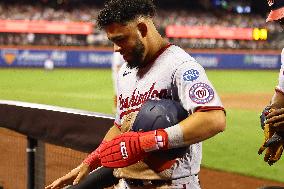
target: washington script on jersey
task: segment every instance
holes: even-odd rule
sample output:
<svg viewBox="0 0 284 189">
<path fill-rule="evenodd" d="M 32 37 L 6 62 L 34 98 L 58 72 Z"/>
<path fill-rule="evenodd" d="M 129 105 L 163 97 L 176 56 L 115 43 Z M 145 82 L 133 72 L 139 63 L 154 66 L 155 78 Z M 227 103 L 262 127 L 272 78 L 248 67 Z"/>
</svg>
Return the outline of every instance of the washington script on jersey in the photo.
<svg viewBox="0 0 284 189">
<path fill-rule="evenodd" d="M 119 99 L 120 109 L 122 112 L 120 115 L 120 118 L 124 117 L 123 116 L 128 114 L 132 112 L 138 111 L 140 108 L 139 104 L 140 105 L 142 105 L 146 100 L 151 99 L 159 98 L 160 99 L 167 99 L 171 98 L 171 95 L 169 94 L 167 89 L 161 89 L 160 92 L 154 88 L 156 83 L 155 81 L 150 88 L 150 89 L 143 93 L 144 92 L 137 91 L 137 88 L 135 88 L 135 89 L 130 97 L 123 98 L 122 94 L 119 95 Z"/>
</svg>

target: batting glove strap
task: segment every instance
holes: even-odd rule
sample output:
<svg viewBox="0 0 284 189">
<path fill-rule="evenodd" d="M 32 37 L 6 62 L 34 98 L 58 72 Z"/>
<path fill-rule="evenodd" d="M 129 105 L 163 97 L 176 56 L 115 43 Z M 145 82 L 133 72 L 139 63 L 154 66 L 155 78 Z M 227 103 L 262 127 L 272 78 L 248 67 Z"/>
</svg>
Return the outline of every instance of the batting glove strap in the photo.
<svg viewBox="0 0 284 189">
<path fill-rule="evenodd" d="M 168 136 L 168 147 L 169 149 L 174 148 L 182 147 L 186 146 L 183 135 L 183 132 L 179 124 L 176 124 L 176 125 L 166 128 L 165 130 Z"/>
<path fill-rule="evenodd" d="M 168 136 L 167 131 L 166 133 L 164 129 L 158 129 L 160 130 L 151 131 L 143 133 L 140 134 L 139 140 L 141 147 L 145 152 L 149 152 L 162 149 L 162 150 L 167 149 L 168 149 Z"/>
</svg>

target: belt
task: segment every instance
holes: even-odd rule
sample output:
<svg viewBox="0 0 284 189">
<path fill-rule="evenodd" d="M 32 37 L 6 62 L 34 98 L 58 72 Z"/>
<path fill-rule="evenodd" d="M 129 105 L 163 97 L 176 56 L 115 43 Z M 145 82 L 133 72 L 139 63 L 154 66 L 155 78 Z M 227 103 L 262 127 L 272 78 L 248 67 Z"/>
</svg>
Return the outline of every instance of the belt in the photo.
<svg viewBox="0 0 284 189">
<path fill-rule="evenodd" d="M 128 184 L 134 186 L 145 186 L 149 185 L 160 186 L 166 184 L 170 184 L 168 185 L 172 184 L 172 180 L 151 180 L 135 179 L 124 179 L 127 183 Z M 198 176 L 198 174 L 193 174 L 195 175 L 191 175 L 194 176 Z"/>
<path fill-rule="evenodd" d="M 150 180 L 134 179 L 125 179 L 125 180 L 129 185 L 136 186 L 145 186 L 149 185 L 160 186 L 166 184 L 171 184 L 171 180 Z"/>
</svg>

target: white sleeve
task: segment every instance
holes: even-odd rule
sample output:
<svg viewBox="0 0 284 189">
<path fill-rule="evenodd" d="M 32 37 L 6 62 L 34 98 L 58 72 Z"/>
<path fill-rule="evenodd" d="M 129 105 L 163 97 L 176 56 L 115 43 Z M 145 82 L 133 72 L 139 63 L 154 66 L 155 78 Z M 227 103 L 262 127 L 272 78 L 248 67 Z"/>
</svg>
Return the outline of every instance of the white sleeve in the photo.
<svg viewBox="0 0 284 189">
<path fill-rule="evenodd" d="M 124 62 L 125 64 L 125 61 L 120 53 L 116 52 L 114 52 L 112 58 L 112 64 L 113 68 L 115 66 L 121 66 Z"/>
<path fill-rule="evenodd" d="M 114 52 L 112 58 L 112 74 L 113 84 L 115 95 L 117 90 L 116 88 L 117 84 L 117 78 L 118 72 L 120 68 L 125 62 L 121 54 L 117 52 Z"/>
<path fill-rule="evenodd" d="M 120 81 L 123 76 L 122 75 L 124 72 L 126 68 L 126 65 L 122 65 L 122 66 L 118 73 L 117 78 L 116 88 L 117 92 L 116 90 L 117 94 L 116 92 L 117 95 L 122 94 L 122 89 L 121 91 L 122 86 L 121 85 L 121 81 Z M 122 125 L 122 121 L 120 117 L 121 110 L 120 109 L 120 101 L 121 100 L 117 100 L 117 105 L 116 110 L 115 121 L 114 121 L 116 126 L 120 129 L 121 125 Z M 118 98 L 119 99 L 119 95 Z"/>
<path fill-rule="evenodd" d="M 174 77 L 174 81 L 176 84 L 178 91 L 178 95 L 180 99 L 181 103 L 185 109 L 192 113 L 196 111 L 205 111 L 211 109 L 223 109 L 223 106 L 219 97 L 216 91 L 209 80 L 207 76 L 203 67 L 195 61 L 185 62 L 179 66 L 176 72 Z"/>
<path fill-rule="evenodd" d="M 279 74 L 278 85 L 276 88 L 284 93 L 284 48 L 282 49 L 281 58 L 281 66 Z"/>
</svg>

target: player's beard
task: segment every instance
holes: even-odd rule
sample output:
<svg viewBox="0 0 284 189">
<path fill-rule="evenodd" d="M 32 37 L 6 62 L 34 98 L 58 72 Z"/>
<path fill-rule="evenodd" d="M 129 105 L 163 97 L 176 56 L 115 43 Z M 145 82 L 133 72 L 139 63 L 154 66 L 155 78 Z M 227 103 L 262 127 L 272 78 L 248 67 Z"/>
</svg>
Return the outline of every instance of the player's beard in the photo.
<svg viewBox="0 0 284 189">
<path fill-rule="evenodd" d="M 127 63 L 127 67 L 129 67 L 131 69 L 136 68 L 140 68 L 144 66 L 143 55 L 144 57 L 145 48 L 144 44 L 139 40 L 137 40 L 135 46 L 135 47 L 132 52 L 131 55 L 132 55 L 131 60 L 128 60 Z"/>
</svg>

